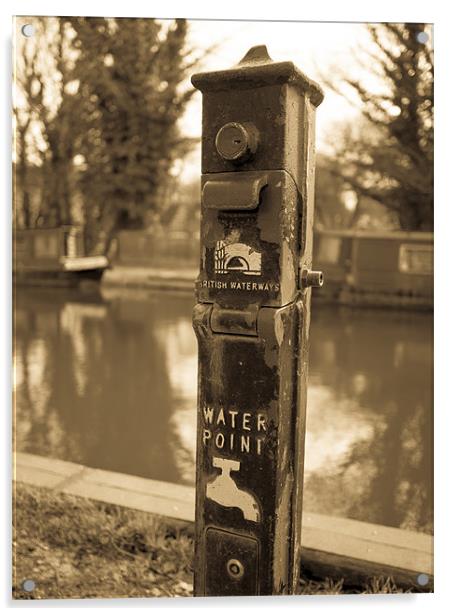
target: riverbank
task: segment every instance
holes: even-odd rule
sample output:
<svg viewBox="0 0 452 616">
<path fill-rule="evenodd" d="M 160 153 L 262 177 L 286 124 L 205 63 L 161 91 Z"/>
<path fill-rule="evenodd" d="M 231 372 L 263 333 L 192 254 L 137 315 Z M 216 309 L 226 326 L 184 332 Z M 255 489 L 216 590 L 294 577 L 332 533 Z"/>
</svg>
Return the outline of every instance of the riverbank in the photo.
<svg viewBox="0 0 452 616">
<path fill-rule="evenodd" d="M 420 533 L 353 520 L 306 512 L 303 516 L 302 542 L 303 546 L 301 567 L 305 577 L 304 588 L 312 590 L 317 583 L 331 584 L 355 592 L 363 592 L 370 584 L 379 589 L 383 585 L 394 588 L 423 592 L 433 590 L 433 537 Z M 179 485 L 91 468 L 69 462 L 19 452 L 15 457 L 14 479 L 18 487 L 44 488 L 43 494 L 70 496 L 85 502 L 100 501 L 100 507 L 110 507 L 113 512 L 118 507 L 132 513 L 136 511 L 153 519 L 163 521 L 169 528 L 182 530 L 185 537 L 191 538 L 193 534 L 194 510 L 194 489 L 189 486 Z M 33 516 L 33 508 L 25 504 L 25 508 Z M 418 582 L 423 578 L 423 586 Z"/>
<path fill-rule="evenodd" d="M 433 233 L 423 232 L 343 230 L 328 230 L 316 229 L 314 233 L 313 260 L 315 268 L 323 271 L 325 283 L 322 289 L 315 289 L 313 296 L 318 300 L 338 305 L 431 311 L 433 307 Z M 115 253 L 112 257 L 112 267 L 106 271 L 102 283 L 106 286 L 133 286 L 143 288 L 187 289 L 193 292 L 193 281 L 198 277 L 200 252 L 199 238 L 183 232 L 155 235 L 145 230 L 122 230 L 117 235 Z"/>
<path fill-rule="evenodd" d="M 148 267 L 126 266 L 116 264 L 105 272 L 102 279 L 102 287 L 111 288 L 117 287 L 122 288 L 155 289 L 185 291 L 194 293 L 195 287 L 195 280 L 198 274 L 197 270 L 190 268 L 185 269 L 181 268 L 174 269 L 157 267 Z"/>
<path fill-rule="evenodd" d="M 190 525 L 175 524 L 158 516 L 49 490 L 16 483 L 14 493 L 13 567 L 14 572 L 13 595 L 14 599 L 33 599 L 151 597 L 190 597 L 193 592 L 193 534 Z M 347 594 L 408 592 L 398 587 L 389 578 L 370 578 L 363 586 L 346 586 L 342 578 L 317 579 L 302 577 L 300 581 L 299 594 Z M 23 588 L 25 580 L 34 581 L 35 587 L 31 592 Z"/>
<path fill-rule="evenodd" d="M 182 268 L 175 269 L 155 267 L 115 264 L 104 273 L 102 280 L 102 289 L 108 293 L 117 289 L 138 289 L 180 291 L 194 293 L 198 269 Z M 399 291 L 390 292 L 383 290 L 376 291 L 371 289 L 363 290 L 351 288 L 345 284 L 339 284 L 334 279 L 330 281 L 326 272 L 326 286 L 322 289 L 315 289 L 313 297 L 318 302 L 342 306 L 350 306 L 364 308 L 378 308 L 412 310 L 416 311 L 429 312 L 433 309 L 433 299 L 431 295 L 425 296 Z"/>
</svg>

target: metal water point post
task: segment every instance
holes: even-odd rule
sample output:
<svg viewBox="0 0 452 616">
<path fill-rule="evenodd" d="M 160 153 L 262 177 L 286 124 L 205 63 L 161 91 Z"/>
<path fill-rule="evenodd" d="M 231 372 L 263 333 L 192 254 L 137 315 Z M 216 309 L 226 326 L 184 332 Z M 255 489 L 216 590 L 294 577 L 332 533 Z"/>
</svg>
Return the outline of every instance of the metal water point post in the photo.
<svg viewBox="0 0 452 616">
<path fill-rule="evenodd" d="M 229 70 L 193 75 L 192 82 L 203 94 L 201 256 L 193 321 L 199 348 L 195 556 L 195 596 L 294 594 L 299 580 L 307 367 L 311 287 L 323 283 L 321 272 L 311 272 L 314 181 L 314 111 L 324 98 L 321 89 L 290 62 L 272 62 L 265 46 L 253 47 L 236 67 Z"/>
</svg>

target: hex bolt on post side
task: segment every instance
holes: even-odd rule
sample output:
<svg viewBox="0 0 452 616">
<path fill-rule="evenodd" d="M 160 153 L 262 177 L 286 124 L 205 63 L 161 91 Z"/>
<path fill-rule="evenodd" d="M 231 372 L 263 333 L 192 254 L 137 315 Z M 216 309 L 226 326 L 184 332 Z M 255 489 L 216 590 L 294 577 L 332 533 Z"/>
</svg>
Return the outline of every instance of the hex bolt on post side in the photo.
<svg viewBox="0 0 452 616">
<path fill-rule="evenodd" d="M 303 288 L 314 287 L 318 288 L 322 287 L 324 283 L 324 279 L 323 272 L 319 271 L 304 269 L 301 275 L 301 284 Z"/>
</svg>

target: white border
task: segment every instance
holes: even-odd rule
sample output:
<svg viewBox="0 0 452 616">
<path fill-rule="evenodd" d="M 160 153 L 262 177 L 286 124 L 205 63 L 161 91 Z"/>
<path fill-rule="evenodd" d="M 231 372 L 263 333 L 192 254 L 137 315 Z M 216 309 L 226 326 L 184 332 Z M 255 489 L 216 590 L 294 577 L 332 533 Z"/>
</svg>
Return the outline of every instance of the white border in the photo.
<svg viewBox="0 0 452 616">
<path fill-rule="evenodd" d="M 0 371 L 4 424 L 1 438 L 3 467 L 1 496 L 3 503 L 10 503 L 10 416 L 11 384 L 9 376 L 11 369 L 11 308 L 9 303 L 11 231 L 11 174 L 10 170 L 11 142 L 10 114 L 11 34 L 12 15 L 57 15 L 61 14 L 205 18 L 216 19 L 245 19 L 325 21 L 423 21 L 435 23 L 436 72 L 435 77 L 436 112 L 435 185 L 435 460 L 436 482 L 435 488 L 436 570 L 434 595 L 353 597 L 347 596 L 290 598 L 175 600 L 95 600 L 24 603 L 14 602 L 14 608 L 20 612 L 25 609 L 56 607 L 61 610 L 72 608 L 90 611 L 99 608 L 128 610 L 132 607 L 155 610 L 181 608 L 186 612 L 202 609 L 213 610 L 219 615 L 241 607 L 266 611 L 281 606 L 292 614 L 304 609 L 318 613 L 334 610 L 335 614 L 385 611 L 389 613 L 408 608 L 414 614 L 446 605 L 450 573 L 450 526 L 451 513 L 447 506 L 450 481 L 445 478 L 451 464 L 445 453 L 451 449 L 448 442 L 452 435 L 449 404 L 450 396 L 446 386 L 451 370 L 447 349 L 451 341 L 449 324 L 451 317 L 447 266 L 452 262 L 448 247 L 452 225 L 450 187 L 451 163 L 448 155 L 451 141 L 450 96 L 446 83 L 450 82 L 451 24 L 445 0 L 398 0 L 380 0 L 363 4 L 362 0 L 322 1 L 297 3 L 292 0 L 280 0 L 264 4 L 261 0 L 187 3 L 181 0 L 169 0 L 159 3 L 131 0 L 121 3 L 93 0 L 79 0 L 71 4 L 46 0 L 19 2 L 4 1 L 1 6 L 1 48 L 2 110 L 3 142 L 1 150 L 0 180 L 3 194 L 1 212 L 1 263 L 0 267 L 2 346 Z M 11 608 L 10 591 L 10 553 L 11 519 L 7 507 L 1 506 L 3 537 L 0 545 L 5 546 L 0 562 L 1 598 L 5 607 Z"/>
</svg>

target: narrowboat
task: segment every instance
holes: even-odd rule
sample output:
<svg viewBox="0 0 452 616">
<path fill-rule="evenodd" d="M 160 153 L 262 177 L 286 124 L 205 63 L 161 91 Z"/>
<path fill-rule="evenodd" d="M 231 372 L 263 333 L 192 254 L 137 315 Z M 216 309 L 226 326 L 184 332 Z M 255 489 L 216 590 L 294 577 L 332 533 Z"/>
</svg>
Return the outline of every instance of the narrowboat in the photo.
<svg viewBox="0 0 452 616">
<path fill-rule="evenodd" d="M 14 231 L 13 242 L 13 277 L 16 284 L 26 284 L 68 286 L 76 286 L 82 282 L 88 280 L 98 282 L 109 265 L 108 257 L 101 255 L 85 255 L 82 228 L 70 225 L 52 228 L 18 229 Z"/>
</svg>

